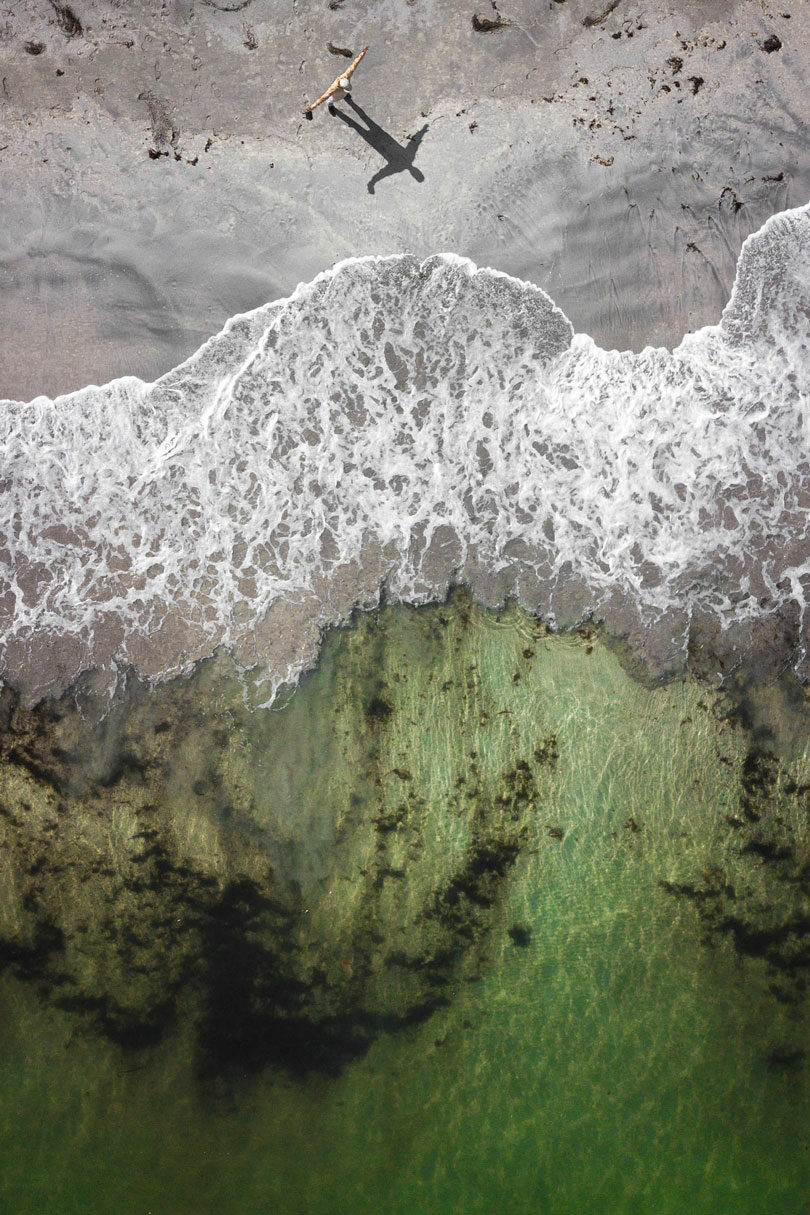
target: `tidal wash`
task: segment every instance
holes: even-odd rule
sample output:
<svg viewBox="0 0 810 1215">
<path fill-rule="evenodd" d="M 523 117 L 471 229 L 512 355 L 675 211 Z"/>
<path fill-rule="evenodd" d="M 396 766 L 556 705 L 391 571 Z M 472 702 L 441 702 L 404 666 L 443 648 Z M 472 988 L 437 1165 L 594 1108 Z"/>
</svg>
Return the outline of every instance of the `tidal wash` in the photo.
<svg viewBox="0 0 810 1215">
<path fill-rule="evenodd" d="M 761 619 L 775 620 L 781 654 L 804 672 L 810 469 L 806 401 L 810 383 L 810 208 L 777 215 L 744 245 L 732 298 L 719 325 L 687 337 L 675 351 L 607 352 L 578 334 L 542 290 L 453 256 L 368 258 L 345 261 L 288 298 L 234 319 L 190 360 L 151 386 L 130 377 L 59 398 L 4 404 L 0 418 L 3 470 L 0 624 L 5 675 L 31 697 L 63 688 L 82 668 L 133 665 L 145 676 L 165 676 L 224 645 L 268 677 L 268 697 L 313 661 L 321 628 L 381 599 L 422 603 L 442 598 L 453 582 L 464 582 L 487 604 L 511 597 L 553 623 L 572 624 L 592 615 L 641 648 L 659 670 L 682 662 L 695 621 L 741 647 Z M 36 661 L 38 641 L 55 643 L 60 660 L 43 671 Z"/>
</svg>

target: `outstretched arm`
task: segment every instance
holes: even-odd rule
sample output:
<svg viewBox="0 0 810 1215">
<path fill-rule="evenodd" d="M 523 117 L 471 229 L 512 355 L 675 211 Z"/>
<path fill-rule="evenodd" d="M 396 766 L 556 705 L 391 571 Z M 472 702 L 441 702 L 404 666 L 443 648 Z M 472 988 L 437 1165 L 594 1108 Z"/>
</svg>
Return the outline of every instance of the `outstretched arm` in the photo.
<svg viewBox="0 0 810 1215">
<path fill-rule="evenodd" d="M 306 107 L 304 113 L 309 114 L 317 107 L 329 99 L 340 87 L 340 81 L 351 77 L 368 50 L 368 46 L 365 46 L 352 62 L 347 69 L 341 72 L 325 92 L 312 103 Z"/>
</svg>

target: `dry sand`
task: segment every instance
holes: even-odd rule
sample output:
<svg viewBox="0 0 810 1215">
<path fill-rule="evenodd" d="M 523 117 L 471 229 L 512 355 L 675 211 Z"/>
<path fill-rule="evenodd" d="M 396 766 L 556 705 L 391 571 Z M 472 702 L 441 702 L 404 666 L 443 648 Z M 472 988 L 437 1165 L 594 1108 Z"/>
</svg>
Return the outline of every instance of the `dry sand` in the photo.
<svg viewBox="0 0 810 1215">
<path fill-rule="evenodd" d="M 0 396 L 53 395 L 129 372 L 152 380 L 191 352 L 231 315 L 282 295 L 340 258 L 364 253 L 453 251 L 544 286 L 575 323 L 603 345 L 625 348 L 677 343 L 684 332 L 717 320 L 730 291 L 739 245 L 772 213 L 810 198 L 809 96 L 801 87 L 810 47 L 806 0 L 620 0 L 606 16 L 604 0 L 502 0 L 497 7 L 510 24 L 489 33 L 475 32 L 472 15 L 499 16 L 488 0 L 391 0 L 306 4 L 298 0 L 146 0 L 123 7 L 111 0 L 19 0 L 0 14 L 2 61 L 0 292 L 3 305 Z M 328 43 L 350 51 L 371 47 L 354 80 L 356 101 L 379 128 L 368 140 L 323 107 L 306 123 L 302 112 L 348 60 L 329 52 Z M 405 169 L 368 188 L 386 151 L 415 165 L 422 182 Z M 407 140 L 422 130 L 416 150 Z"/>
</svg>

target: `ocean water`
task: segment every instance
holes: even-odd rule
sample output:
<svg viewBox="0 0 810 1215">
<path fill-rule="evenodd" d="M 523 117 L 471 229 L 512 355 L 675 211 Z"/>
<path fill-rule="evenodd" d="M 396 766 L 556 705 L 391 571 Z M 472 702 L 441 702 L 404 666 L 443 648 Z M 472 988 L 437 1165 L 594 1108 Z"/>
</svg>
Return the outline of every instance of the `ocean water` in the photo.
<svg viewBox="0 0 810 1215">
<path fill-rule="evenodd" d="M 329 636 L 320 664 L 279 712 L 256 712 L 233 664 L 221 656 L 187 678 L 150 689 L 132 684 L 114 720 L 96 724 L 76 697 L 12 716 L 0 784 L 5 857 L 16 865 L 16 913 L 4 894 L 0 1178 L 3 1209 L 9 1213 L 362 1212 L 802 1212 L 808 1184 L 806 975 L 810 967 L 807 707 L 788 684 L 744 701 L 685 676 L 655 689 L 639 685 L 593 629 L 556 636 L 516 606 L 496 614 L 459 595 L 443 607 L 382 609 Z"/>
<path fill-rule="evenodd" d="M 228 326 L 187 362 L 152 385 L 130 378 L 55 399 L 0 403 L 0 1194 L 8 1215 L 229 1212 L 718 1212 L 804 1212 L 809 1181 L 807 983 L 810 972 L 810 769 L 807 692 L 810 333 L 810 207 L 777 215 L 743 246 L 733 295 L 718 325 L 688 336 L 675 351 L 607 352 L 579 334 L 542 290 L 453 256 L 356 258 Z"/>
<path fill-rule="evenodd" d="M 150 385 L 128 378 L 56 399 L 5 404 L 0 419 L 4 479 L 0 596 L 4 667 L 37 696 L 91 664 L 111 672 L 131 664 L 148 676 L 170 674 L 224 644 L 266 671 L 269 699 L 314 661 L 320 630 L 344 619 L 355 605 L 441 600 L 452 582 L 466 582 L 484 602 L 516 601 L 560 626 L 593 616 L 636 643 L 659 671 L 682 665 L 694 619 L 710 620 L 727 638 L 778 612 L 788 621 L 786 647 L 798 672 L 803 672 L 809 485 L 806 401 L 810 385 L 810 212 L 804 207 L 772 218 L 743 248 L 733 294 L 719 325 L 688 336 L 675 351 L 606 352 L 579 334 L 541 290 L 452 256 L 368 258 L 346 261 L 286 299 L 234 320 L 184 365 Z M 47 679 L 30 659 L 32 636 L 58 638 L 62 666 Z"/>
</svg>

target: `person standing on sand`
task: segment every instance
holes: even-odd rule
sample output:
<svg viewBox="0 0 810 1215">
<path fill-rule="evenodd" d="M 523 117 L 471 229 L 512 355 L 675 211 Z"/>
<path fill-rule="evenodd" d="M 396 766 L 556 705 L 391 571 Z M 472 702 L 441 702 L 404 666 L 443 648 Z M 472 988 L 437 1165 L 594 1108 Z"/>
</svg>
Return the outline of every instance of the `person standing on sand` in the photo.
<svg viewBox="0 0 810 1215">
<path fill-rule="evenodd" d="M 340 101 L 349 96 L 350 92 L 350 82 L 349 78 L 344 76 L 339 81 L 339 86 L 332 95 L 327 105 L 328 110 L 334 117 L 335 111 L 333 102 Z"/>
<path fill-rule="evenodd" d="M 328 109 L 333 112 L 333 100 L 341 100 L 347 96 L 350 86 L 350 79 L 359 64 L 368 50 L 367 45 L 356 57 L 342 75 L 335 80 L 326 91 L 305 109 L 305 117 L 311 120 L 313 110 L 324 102 L 328 102 Z"/>
</svg>

